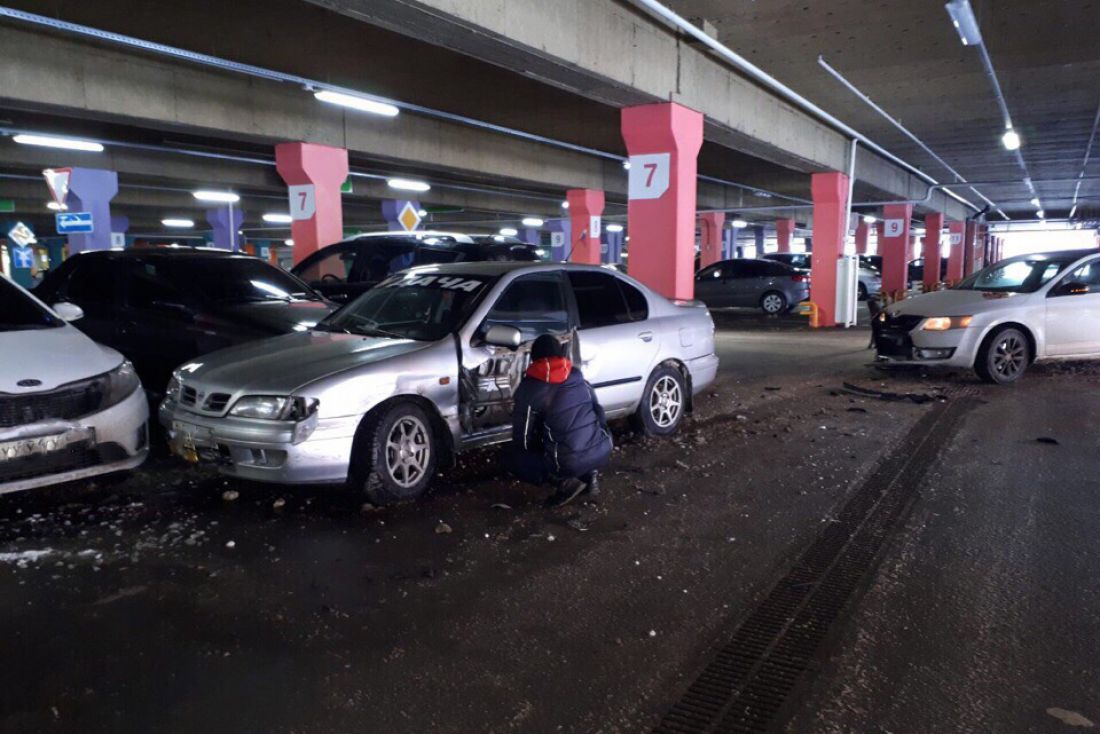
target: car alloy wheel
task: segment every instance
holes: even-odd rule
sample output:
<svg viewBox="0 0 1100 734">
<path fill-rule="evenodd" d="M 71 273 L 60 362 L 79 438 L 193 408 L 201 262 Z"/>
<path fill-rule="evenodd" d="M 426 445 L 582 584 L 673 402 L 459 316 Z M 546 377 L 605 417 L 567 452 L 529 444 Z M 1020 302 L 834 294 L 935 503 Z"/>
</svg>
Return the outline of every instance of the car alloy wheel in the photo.
<svg viewBox="0 0 1100 734">
<path fill-rule="evenodd" d="M 778 293 L 772 292 L 764 295 L 761 301 L 761 306 L 766 314 L 773 315 L 781 313 L 786 306 L 785 299 Z"/>
<path fill-rule="evenodd" d="M 997 337 L 991 359 L 993 371 L 1004 381 L 1011 381 L 1017 378 L 1023 371 L 1027 363 L 1027 347 L 1021 335 L 1014 330 L 1010 330 Z"/>
<path fill-rule="evenodd" d="M 385 448 L 387 471 L 394 482 L 399 486 L 406 489 L 414 486 L 422 480 L 431 462 L 431 446 L 427 427 L 416 416 L 406 415 L 395 422 L 389 434 Z"/>
<path fill-rule="evenodd" d="M 663 376 L 654 383 L 649 398 L 649 410 L 654 423 L 661 429 L 666 429 L 674 426 L 677 422 L 683 409 L 683 394 L 679 383 L 670 376 Z"/>
</svg>

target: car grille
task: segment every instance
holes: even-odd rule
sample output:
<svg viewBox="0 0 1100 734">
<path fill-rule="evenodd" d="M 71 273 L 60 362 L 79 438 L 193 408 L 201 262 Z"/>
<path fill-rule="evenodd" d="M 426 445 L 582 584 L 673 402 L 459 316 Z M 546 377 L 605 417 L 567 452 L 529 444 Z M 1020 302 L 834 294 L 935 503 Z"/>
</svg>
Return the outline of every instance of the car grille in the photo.
<svg viewBox="0 0 1100 734">
<path fill-rule="evenodd" d="M 913 346 L 910 333 L 925 317 L 918 315 L 887 315 L 885 321 L 873 320 L 872 325 L 876 352 L 881 356 L 904 358 L 911 358 Z"/>
<path fill-rule="evenodd" d="M 108 379 L 101 377 L 66 386 L 57 390 L 18 395 L 0 395 L 0 427 L 6 428 L 54 419 L 66 420 L 79 418 L 95 412 L 102 404 L 108 388 Z"/>
<path fill-rule="evenodd" d="M 193 386 L 183 385 L 181 388 L 179 401 L 181 405 L 197 409 L 203 412 L 216 413 L 220 413 L 224 411 L 232 395 L 225 393 L 212 393 L 204 398 L 200 405 L 198 392 Z"/>
<path fill-rule="evenodd" d="M 0 482 L 10 482 L 91 467 L 103 463 L 99 454 L 89 443 L 71 445 L 62 450 L 44 454 L 33 455 L 0 462 Z"/>
</svg>

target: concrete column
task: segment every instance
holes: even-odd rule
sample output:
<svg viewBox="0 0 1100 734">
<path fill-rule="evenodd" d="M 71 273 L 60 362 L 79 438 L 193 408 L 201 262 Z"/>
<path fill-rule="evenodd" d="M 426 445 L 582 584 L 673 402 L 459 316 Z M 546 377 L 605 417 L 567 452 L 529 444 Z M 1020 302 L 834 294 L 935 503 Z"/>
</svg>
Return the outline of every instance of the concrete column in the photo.
<svg viewBox="0 0 1100 734">
<path fill-rule="evenodd" d="M 974 263 L 975 271 L 983 269 L 987 263 L 987 247 L 990 236 L 987 223 L 979 226 L 975 247 Z"/>
<path fill-rule="evenodd" d="M 381 205 L 382 213 L 387 223 L 388 231 L 399 232 L 415 231 L 419 227 L 421 220 L 419 213 L 421 207 L 418 200 L 384 200 Z"/>
<path fill-rule="evenodd" d="M 923 240 L 923 252 L 924 264 L 923 283 L 925 293 L 934 290 L 940 281 L 941 247 L 941 232 L 945 218 L 943 213 L 936 212 L 925 215 L 925 234 Z"/>
<path fill-rule="evenodd" d="M 814 255 L 812 263 L 810 300 L 818 306 L 818 326 L 836 326 L 837 271 L 837 259 L 843 252 L 847 231 L 846 215 L 849 184 L 847 175 L 837 172 L 812 174 L 813 224 L 813 239 Z"/>
<path fill-rule="evenodd" d="M 699 219 L 701 235 L 700 240 L 700 267 L 704 268 L 723 259 L 723 243 L 722 239 L 725 221 L 725 212 L 707 212 L 699 215 Z"/>
<path fill-rule="evenodd" d="M 883 248 L 882 246 L 884 235 L 884 228 L 885 226 L 883 221 L 879 221 L 875 223 L 876 241 L 876 254 L 881 256 Z"/>
<path fill-rule="evenodd" d="M 868 243 L 870 231 L 870 225 L 866 222 L 861 217 L 857 223 L 855 233 L 855 247 L 856 253 L 862 255 L 867 253 L 868 249 Z"/>
<path fill-rule="evenodd" d="M 111 215 L 111 223 L 112 247 L 125 247 L 125 236 L 129 229 L 130 225 L 130 221 L 127 216 L 119 215 Z"/>
<path fill-rule="evenodd" d="M 777 219 L 775 223 L 777 234 L 777 241 L 778 247 L 777 252 L 782 253 L 787 253 L 791 252 L 791 242 L 795 226 L 795 221 L 792 217 L 787 219 Z"/>
<path fill-rule="evenodd" d="M 604 244 L 601 250 L 602 258 L 602 262 L 606 264 L 616 264 L 621 262 L 622 249 L 626 233 L 622 230 L 616 231 L 607 231 L 605 227 L 604 238 Z"/>
<path fill-rule="evenodd" d="M 879 245 L 879 254 L 882 258 L 882 292 L 903 297 L 907 287 L 908 250 L 910 238 L 910 221 L 912 214 L 912 204 L 889 204 L 884 207 L 883 216 L 884 222 Z"/>
<path fill-rule="evenodd" d="M 524 228 L 519 231 L 519 238 L 521 241 L 531 245 L 538 245 L 541 243 L 540 230 L 536 228 Z"/>
<path fill-rule="evenodd" d="M 948 284 L 952 285 L 958 282 L 963 278 L 964 258 L 964 235 L 968 223 L 960 221 L 953 221 L 948 223 L 949 241 L 949 253 L 946 279 Z"/>
<path fill-rule="evenodd" d="M 764 252 L 765 234 L 764 228 L 761 226 L 755 226 L 752 228 L 754 239 L 754 243 L 756 250 L 755 257 L 759 258 L 763 256 Z"/>
<path fill-rule="evenodd" d="M 213 246 L 219 248 L 238 252 L 241 248 L 242 238 L 238 233 L 243 223 L 244 213 L 235 204 L 232 209 L 232 221 L 230 221 L 230 208 L 226 206 L 206 209 L 206 219 L 213 230 Z"/>
<path fill-rule="evenodd" d="M 110 249 L 111 245 L 111 220 L 110 203 L 118 191 L 118 177 L 115 171 L 74 167 L 71 174 L 69 193 L 65 201 L 69 212 L 88 212 L 92 214 L 93 230 L 90 234 L 77 234 L 69 235 L 69 254 L 85 251 Z"/>
<path fill-rule="evenodd" d="M 734 257 L 736 246 L 735 248 L 737 230 L 731 227 L 723 230 L 723 259 L 731 259 Z"/>
<path fill-rule="evenodd" d="M 703 114 L 673 102 L 623 108 L 621 115 L 621 129 L 630 158 L 628 220 L 628 228 L 631 233 L 630 268 L 632 275 L 666 297 L 690 300 L 694 294 L 694 241 L 697 194 L 697 157 L 703 140 Z"/>
<path fill-rule="evenodd" d="M 976 271 L 976 243 L 979 233 L 979 227 L 976 221 L 967 221 L 963 235 L 963 277 L 967 277 Z"/>
<path fill-rule="evenodd" d="M 292 218 L 293 260 L 296 265 L 309 255 L 323 247 L 343 239 L 343 226 L 341 188 L 348 175 L 348 154 L 346 149 L 301 142 L 277 144 L 275 149 L 277 171 L 288 186 L 289 205 Z"/>
<path fill-rule="evenodd" d="M 571 189 L 566 192 L 566 200 L 568 201 L 571 224 L 570 250 L 569 261 L 587 264 L 599 264 L 601 260 L 601 239 L 602 227 L 601 220 L 605 205 L 605 196 L 603 191 L 590 189 Z"/>
<path fill-rule="evenodd" d="M 569 219 L 548 220 L 545 225 L 551 235 L 550 261 L 555 262 L 563 262 L 567 258 L 570 239 L 571 227 Z"/>
</svg>

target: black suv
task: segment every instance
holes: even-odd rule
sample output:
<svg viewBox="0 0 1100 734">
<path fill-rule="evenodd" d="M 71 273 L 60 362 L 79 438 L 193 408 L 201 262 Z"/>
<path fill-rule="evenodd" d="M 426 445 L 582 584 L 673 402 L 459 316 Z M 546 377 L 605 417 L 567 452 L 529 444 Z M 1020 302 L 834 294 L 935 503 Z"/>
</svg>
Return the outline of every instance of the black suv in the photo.
<svg viewBox="0 0 1100 734">
<path fill-rule="evenodd" d="M 428 232 L 374 233 L 361 235 L 320 249 L 292 268 L 293 273 L 329 299 L 342 303 L 348 302 L 396 272 L 415 266 L 442 263 L 484 261 L 537 261 L 543 258 L 539 247 L 512 238 L 496 235 L 470 235 Z"/>
<path fill-rule="evenodd" d="M 47 304 L 70 302 L 82 307 L 85 316 L 74 324 L 94 340 L 119 351 L 132 361 L 147 391 L 156 399 L 164 390 L 174 368 L 211 351 L 265 337 L 309 328 L 333 311 L 334 306 L 294 276 L 262 260 L 222 250 L 198 248 L 153 248 L 88 252 L 74 255 L 48 274 L 33 293 Z"/>
</svg>

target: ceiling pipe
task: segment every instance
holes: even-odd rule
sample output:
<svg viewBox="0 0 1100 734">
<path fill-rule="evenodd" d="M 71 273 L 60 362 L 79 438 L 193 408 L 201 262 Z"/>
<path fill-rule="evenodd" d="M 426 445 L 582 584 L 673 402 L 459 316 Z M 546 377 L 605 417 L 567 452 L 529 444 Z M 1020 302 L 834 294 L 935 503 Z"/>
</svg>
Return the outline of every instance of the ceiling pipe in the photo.
<svg viewBox="0 0 1100 734">
<path fill-rule="evenodd" d="M 910 139 L 935 160 L 961 183 L 968 183 L 966 179 L 955 169 L 898 120 L 888 113 L 826 61 L 823 55 L 819 55 L 818 64 L 852 93 Z M 1006 220 L 1011 219 L 995 203 L 971 185 L 971 191 L 992 207 Z"/>
<path fill-rule="evenodd" d="M 1090 159 L 1092 149 L 1097 133 L 1098 128 L 1100 128 L 1100 105 L 1098 105 L 1096 114 L 1088 142 L 1087 143 L 1081 169 L 1076 184 L 1073 199 L 1073 205 L 1069 216 L 1072 218 L 1076 210 L 1078 202 L 1081 185 L 1085 178 L 1086 169 Z"/>
<path fill-rule="evenodd" d="M 633 2 L 664 22 L 685 33 L 720 56 L 750 78 L 851 138 L 856 139 L 867 148 L 932 185 L 939 185 L 937 180 L 889 151 L 785 85 L 698 28 L 681 16 L 655 0 L 633 0 Z M 948 195 L 976 212 L 980 208 L 958 195 L 948 190 Z"/>
<path fill-rule="evenodd" d="M 90 38 L 169 57 L 174 59 L 276 82 L 293 84 L 309 91 L 324 90 L 362 98 L 426 116 L 550 146 L 622 163 L 629 160 L 622 155 L 575 144 L 461 115 L 397 100 L 315 80 L 183 49 L 6 7 L 0 5 L 0 18 L 7 18 L 71 34 Z M 717 183 L 788 200 L 804 201 L 756 187 L 707 176 L 698 176 L 702 180 Z"/>
</svg>

